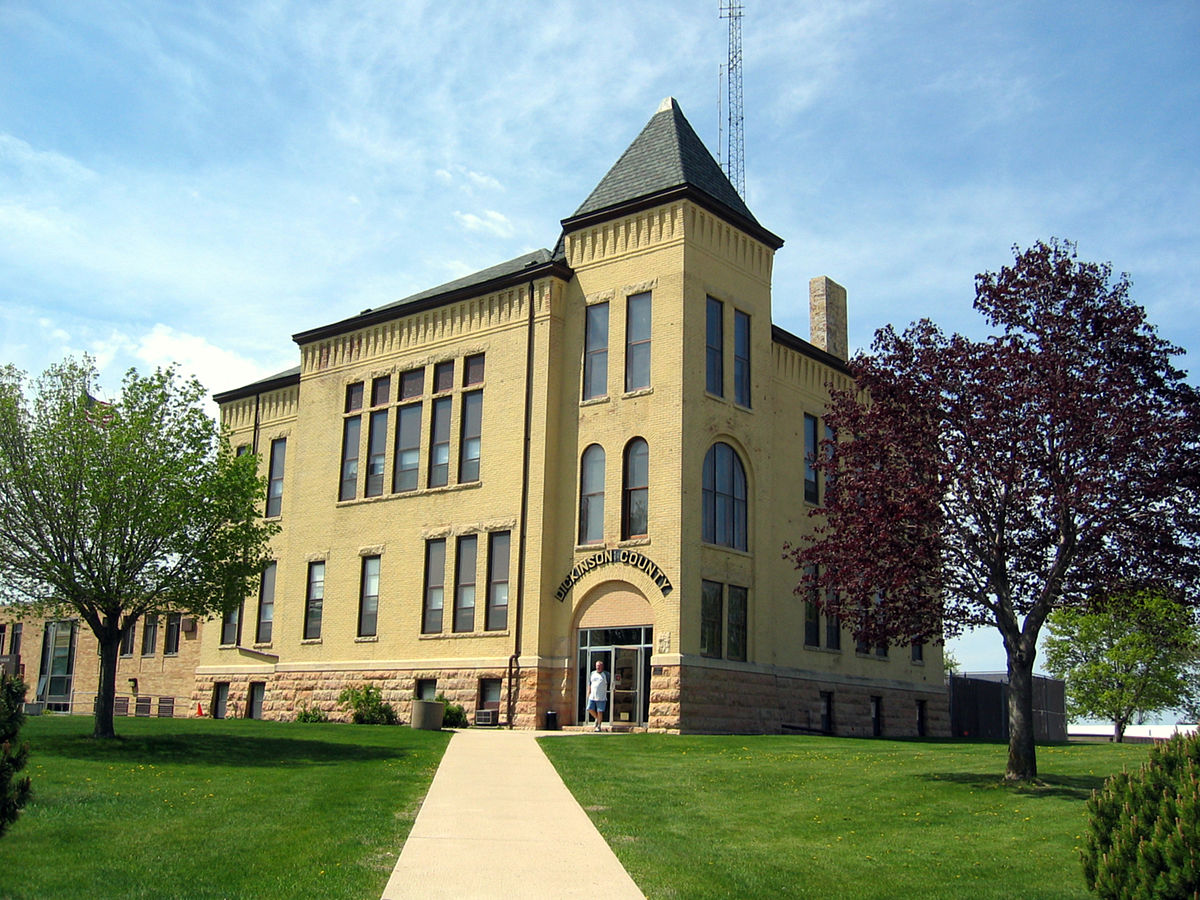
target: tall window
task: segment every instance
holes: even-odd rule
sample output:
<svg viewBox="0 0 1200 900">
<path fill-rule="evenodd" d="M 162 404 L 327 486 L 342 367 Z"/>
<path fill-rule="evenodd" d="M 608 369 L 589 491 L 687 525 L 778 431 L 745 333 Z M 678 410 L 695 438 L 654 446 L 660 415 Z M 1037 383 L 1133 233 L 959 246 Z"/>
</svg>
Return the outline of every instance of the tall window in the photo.
<svg viewBox="0 0 1200 900">
<path fill-rule="evenodd" d="M 179 613 L 168 613 L 166 619 L 166 626 L 164 644 L 164 655 L 176 655 L 179 651 L 182 615 Z"/>
<path fill-rule="evenodd" d="M 482 383 L 484 379 L 485 363 L 485 358 L 484 354 L 478 354 L 476 355 L 468 356 L 464 358 L 464 371 L 463 386 L 469 386 Z"/>
<path fill-rule="evenodd" d="M 508 612 L 510 551 L 510 532 L 493 532 L 489 537 L 488 560 L 488 592 L 485 630 L 502 630 L 508 627 Z"/>
<path fill-rule="evenodd" d="M 136 624 L 131 622 L 122 632 L 120 651 L 120 656 L 132 656 L 134 651 Z M 222 643 L 226 643 L 223 639 Z"/>
<path fill-rule="evenodd" d="M 450 450 L 450 422 L 452 397 L 442 397 L 435 400 L 432 407 L 432 421 L 430 439 L 430 461 L 428 482 L 430 487 L 445 486 L 448 482 Z"/>
<path fill-rule="evenodd" d="M 734 314 L 734 399 L 736 403 L 747 408 L 751 406 L 750 331 L 750 316 L 735 309 Z"/>
<path fill-rule="evenodd" d="M 706 391 L 716 396 L 724 396 L 723 347 L 723 302 L 708 296 L 707 301 L 706 330 Z"/>
<path fill-rule="evenodd" d="M 154 656 L 156 649 L 158 626 L 159 620 L 157 616 L 146 616 L 144 620 L 144 624 L 141 651 L 141 655 L 146 656 Z"/>
<path fill-rule="evenodd" d="M 239 645 L 241 641 L 241 630 L 242 604 L 224 613 L 222 621 L 221 645 Z"/>
<path fill-rule="evenodd" d="M 459 470 L 458 483 L 464 483 L 479 481 L 480 472 L 482 409 L 483 391 L 475 391 L 463 394 L 462 409 Z"/>
<path fill-rule="evenodd" d="M 390 376 L 381 376 L 373 380 L 372 387 L 371 403 L 372 407 L 377 407 L 387 405 L 390 401 L 390 385 L 391 381 Z"/>
<path fill-rule="evenodd" d="M 286 444 L 286 439 L 272 440 L 270 455 L 268 491 L 266 507 L 266 517 L 273 517 L 281 515 L 281 510 Z"/>
<path fill-rule="evenodd" d="M 421 397 L 424 390 L 424 368 L 418 368 L 400 373 L 400 401 Z"/>
<path fill-rule="evenodd" d="M 304 638 L 308 640 L 319 639 L 321 635 L 325 574 L 325 562 L 310 562 L 309 566 L 304 625 Z"/>
<path fill-rule="evenodd" d="M 584 451 L 581 462 L 580 493 L 579 544 L 596 543 L 603 541 L 604 525 L 604 498 L 605 454 L 603 448 L 597 444 L 593 444 Z"/>
<path fill-rule="evenodd" d="M 645 292 L 629 296 L 627 300 L 626 333 L 625 391 L 631 391 L 650 387 L 651 346 L 651 293 Z"/>
<path fill-rule="evenodd" d="M 262 573 L 260 581 L 260 589 L 255 641 L 259 643 L 268 643 L 272 641 L 273 633 L 273 616 L 275 597 L 276 569 L 277 562 L 269 562 Z"/>
<path fill-rule="evenodd" d="M 820 643 L 820 610 L 816 601 L 817 589 L 811 589 L 809 598 L 805 604 L 805 623 L 804 642 L 806 646 L 818 647 Z"/>
<path fill-rule="evenodd" d="M 369 497 L 382 495 L 384 488 L 384 474 L 386 455 L 386 443 L 388 423 L 388 409 L 377 409 L 370 415 L 367 456 L 367 470 L 365 496 Z M 372 389 L 372 407 L 386 406 L 390 400 L 390 377 L 374 378 Z"/>
<path fill-rule="evenodd" d="M 716 443 L 710 448 L 704 460 L 702 501 L 703 505 L 702 526 L 702 539 L 706 542 L 745 551 L 747 547 L 747 488 L 744 468 L 738 455 L 727 443 Z"/>
<path fill-rule="evenodd" d="M 377 621 L 380 575 L 380 556 L 369 556 L 362 559 L 358 623 L 358 637 L 376 636 L 377 632 Z"/>
<path fill-rule="evenodd" d="M 826 648 L 832 650 L 840 650 L 841 646 L 841 626 L 840 619 L 835 615 L 831 615 L 827 614 L 825 618 L 826 634 Z M 828 599 L 833 600 L 832 595 Z"/>
<path fill-rule="evenodd" d="M 395 455 L 393 492 L 413 491 L 417 489 L 420 451 L 421 416 L 422 406 L 419 402 L 399 407 L 398 414 Z"/>
<path fill-rule="evenodd" d="M 628 443 L 625 450 L 622 504 L 622 539 L 644 536 L 648 533 L 648 445 L 644 439 L 636 438 Z"/>
<path fill-rule="evenodd" d="M 422 624 L 422 633 L 438 633 L 442 631 L 444 596 L 445 539 L 429 540 L 426 545 L 425 590 Z"/>
<path fill-rule="evenodd" d="M 805 449 L 804 470 L 804 501 L 816 504 L 819 499 L 817 477 L 817 472 L 815 466 L 818 448 L 818 419 L 814 416 L 805 413 L 804 420 L 804 445 Z"/>
<path fill-rule="evenodd" d="M 454 386 L 454 361 L 451 360 L 443 362 L 437 363 L 434 368 L 434 380 L 433 389 L 434 393 L 442 393 L 452 390 Z"/>
<path fill-rule="evenodd" d="M 747 657 L 747 599 L 748 591 L 744 586 L 728 585 L 728 613 L 727 658 L 731 660 L 746 661 Z"/>
<path fill-rule="evenodd" d="M 361 414 L 353 414 L 343 420 L 342 458 L 340 473 L 339 500 L 353 499 L 357 492 L 357 485 L 361 428 Z M 346 387 L 345 412 L 349 414 L 361 411 L 363 403 L 363 382 L 357 382 Z"/>
<path fill-rule="evenodd" d="M 914 662 L 924 662 L 923 642 L 918 641 L 914 641 L 911 646 L 911 660 Z"/>
<path fill-rule="evenodd" d="M 700 654 L 705 657 L 720 658 L 722 654 L 722 600 L 723 586 L 719 583 L 703 580 L 702 585 L 700 630 Z"/>
<path fill-rule="evenodd" d="M 585 331 L 584 385 L 583 400 L 605 396 L 607 392 L 607 370 L 609 305 L 605 303 L 592 304 L 586 308 Z"/>
<path fill-rule="evenodd" d="M 831 461 L 835 452 L 832 442 L 836 439 L 835 431 L 830 425 L 826 424 L 824 430 L 824 436 L 827 442 L 825 449 L 824 458 L 825 461 Z M 827 497 L 827 503 L 829 491 L 833 488 L 835 480 L 835 470 L 826 468 L 825 473 L 825 489 Z"/>
<path fill-rule="evenodd" d="M 458 632 L 469 632 L 474 630 L 477 547 L 477 536 L 471 535 L 458 538 L 455 569 L 455 601 L 453 631 Z"/>
</svg>

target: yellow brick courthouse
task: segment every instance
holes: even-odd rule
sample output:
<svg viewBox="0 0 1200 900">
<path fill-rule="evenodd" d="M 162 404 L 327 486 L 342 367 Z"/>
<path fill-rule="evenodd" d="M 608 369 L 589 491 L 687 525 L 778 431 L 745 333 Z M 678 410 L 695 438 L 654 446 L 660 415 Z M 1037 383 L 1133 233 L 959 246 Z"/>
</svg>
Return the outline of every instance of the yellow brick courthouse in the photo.
<svg viewBox="0 0 1200 900">
<path fill-rule="evenodd" d="M 806 532 L 823 487 L 805 461 L 823 435 L 828 384 L 847 385 L 846 291 L 825 277 L 811 281 L 812 343 L 773 326 L 771 316 L 771 262 L 783 241 L 758 223 L 673 101 L 668 99 L 563 228 L 554 249 L 534 252 L 442 286 L 295 335 L 299 367 L 216 396 L 232 445 L 259 453 L 269 485 L 265 514 L 282 525 L 260 588 L 237 612 L 205 626 L 194 698 L 217 714 L 289 718 L 305 706 L 341 715 L 335 699 L 346 685 L 374 682 L 406 720 L 414 698 L 442 695 L 465 706 L 473 721 L 529 727 L 584 721 L 585 678 L 599 658 L 613 677 L 609 722 L 655 730 L 776 732 L 795 729 L 847 734 L 944 734 L 948 719 L 938 647 L 864 647 L 792 592 L 798 575 L 781 556 L 782 545 Z"/>
</svg>

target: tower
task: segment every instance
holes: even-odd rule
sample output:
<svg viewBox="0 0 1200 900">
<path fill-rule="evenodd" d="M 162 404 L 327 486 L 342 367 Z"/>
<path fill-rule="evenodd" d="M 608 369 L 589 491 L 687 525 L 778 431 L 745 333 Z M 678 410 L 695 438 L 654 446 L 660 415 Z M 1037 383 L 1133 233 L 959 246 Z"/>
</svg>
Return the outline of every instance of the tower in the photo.
<svg viewBox="0 0 1200 900">
<path fill-rule="evenodd" d="M 737 0 L 729 0 L 720 6 L 720 17 L 729 20 L 728 54 L 726 73 L 728 89 L 725 170 L 727 176 L 741 197 L 745 198 L 743 119 L 743 98 L 741 21 L 743 14 L 743 4 Z"/>
</svg>

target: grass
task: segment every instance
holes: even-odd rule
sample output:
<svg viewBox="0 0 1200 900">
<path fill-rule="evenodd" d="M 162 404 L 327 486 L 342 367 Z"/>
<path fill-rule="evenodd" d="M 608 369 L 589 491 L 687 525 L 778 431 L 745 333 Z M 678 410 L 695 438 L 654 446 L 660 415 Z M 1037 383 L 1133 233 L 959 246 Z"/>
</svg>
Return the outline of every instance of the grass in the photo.
<svg viewBox="0 0 1200 900">
<path fill-rule="evenodd" d="M 366 898 L 381 894 L 449 739 L 449 734 L 383 726 L 303 725 L 245 720 L 119 719 L 117 741 L 92 740 L 90 717 L 30 717 L 20 735 L 31 744 L 32 801 L 0 841 L 0 898 Z"/>
<path fill-rule="evenodd" d="M 1077 852 L 1086 823 L 1085 800 L 1112 773 L 1146 758 L 1146 746 L 1097 744 L 1039 746 L 1040 783 L 1018 787 L 1002 782 L 1007 747 L 997 744 L 867 740 L 846 738 L 631 735 L 619 738 L 544 738 L 540 744 L 640 888 L 651 898 L 768 897 L 873 898 L 1086 898 Z"/>
</svg>

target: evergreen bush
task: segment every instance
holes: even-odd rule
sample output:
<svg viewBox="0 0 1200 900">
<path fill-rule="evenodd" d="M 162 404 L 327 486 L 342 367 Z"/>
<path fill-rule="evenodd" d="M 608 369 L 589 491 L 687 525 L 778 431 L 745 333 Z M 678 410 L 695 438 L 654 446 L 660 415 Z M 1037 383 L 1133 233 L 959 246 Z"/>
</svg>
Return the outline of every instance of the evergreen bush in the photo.
<svg viewBox="0 0 1200 900">
<path fill-rule="evenodd" d="M 1200 892 L 1200 731 L 1189 736 L 1177 735 L 1152 747 L 1148 761 L 1132 774 L 1125 770 L 1113 776 L 1088 800 L 1089 825 L 1081 854 L 1085 880 L 1089 888 L 1103 898 L 1171 900 L 1175 898 L 1195 898 Z"/>
<path fill-rule="evenodd" d="M 463 706 L 449 701 L 444 694 L 438 694 L 435 699 L 443 703 L 445 707 L 445 712 L 443 718 L 443 728 L 464 728 L 469 725 L 467 715 Z"/>
<path fill-rule="evenodd" d="M 24 705 L 26 686 L 20 678 L 0 672 L 0 837 L 4 834 L 10 824 L 14 822 L 31 795 L 31 782 L 28 776 L 21 778 L 16 776 L 24 767 L 28 758 L 28 744 L 16 745 L 17 736 L 25 720 Z"/>
<path fill-rule="evenodd" d="M 381 724 L 392 725 L 397 723 L 397 716 L 394 708 L 383 700 L 381 692 L 377 687 L 368 683 L 358 687 L 346 687 L 339 696 L 339 702 L 349 707 L 352 713 L 352 721 L 356 724 Z"/>
</svg>

